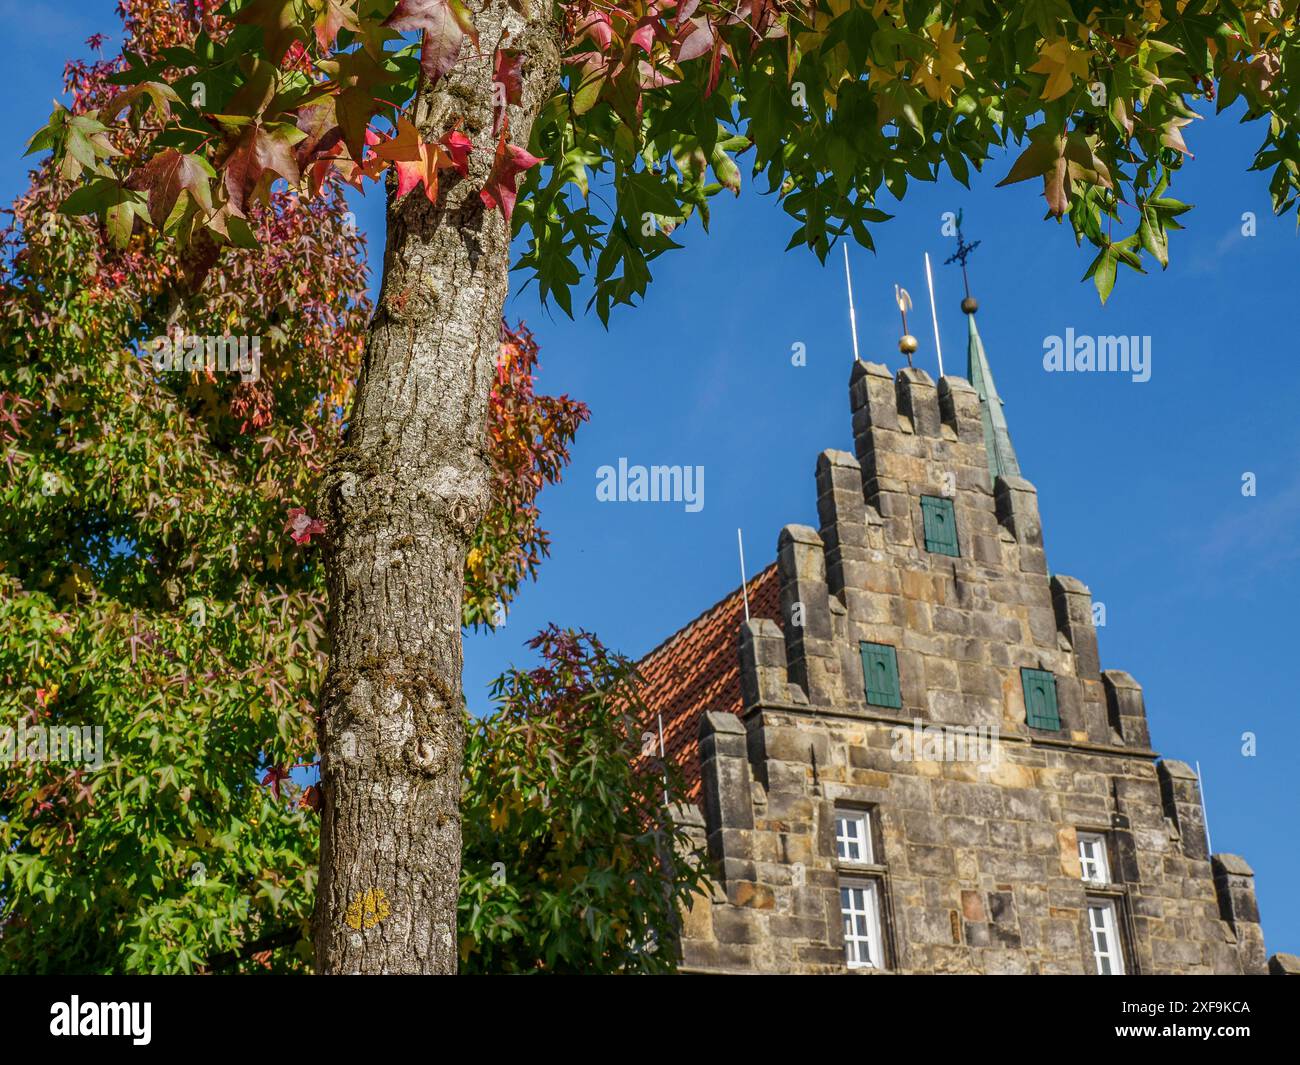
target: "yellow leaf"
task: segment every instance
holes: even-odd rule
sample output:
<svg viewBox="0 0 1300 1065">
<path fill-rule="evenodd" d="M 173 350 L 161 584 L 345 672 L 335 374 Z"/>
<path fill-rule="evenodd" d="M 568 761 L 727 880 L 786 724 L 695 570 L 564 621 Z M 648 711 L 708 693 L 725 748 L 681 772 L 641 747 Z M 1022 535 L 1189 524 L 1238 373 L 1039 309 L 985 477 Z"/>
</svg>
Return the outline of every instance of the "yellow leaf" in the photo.
<svg viewBox="0 0 1300 1065">
<path fill-rule="evenodd" d="M 931 99 L 946 104 L 950 101 L 954 90 L 962 86 L 969 71 L 962 59 L 962 46 L 956 41 L 957 26 L 945 26 L 935 23 L 925 28 L 934 46 L 934 51 L 916 73 L 916 80 Z"/>
<path fill-rule="evenodd" d="M 1041 49 L 1038 61 L 1028 69 L 1032 72 L 1045 74 L 1048 78 L 1041 98 L 1046 102 L 1060 97 L 1072 88 L 1074 76 L 1085 80 L 1088 72 L 1088 52 L 1074 48 L 1066 38 L 1059 38 L 1047 44 Z"/>
</svg>

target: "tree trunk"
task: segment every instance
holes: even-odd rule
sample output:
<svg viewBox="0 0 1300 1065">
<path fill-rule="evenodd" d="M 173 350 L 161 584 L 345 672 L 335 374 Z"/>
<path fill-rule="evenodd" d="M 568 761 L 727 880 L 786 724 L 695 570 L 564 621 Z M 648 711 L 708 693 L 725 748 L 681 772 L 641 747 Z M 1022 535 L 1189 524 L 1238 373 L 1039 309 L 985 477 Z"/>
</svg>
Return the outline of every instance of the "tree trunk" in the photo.
<svg viewBox="0 0 1300 1065">
<path fill-rule="evenodd" d="M 459 803 L 464 743 L 461 614 L 466 546 L 490 501 L 485 422 L 507 288 L 509 233 L 499 210 L 485 210 L 478 196 L 494 160 L 492 54 L 509 31 L 511 47 L 523 51 L 523 104 L 510 107 L 510 140 L 524 145 L 541 106 L 557 84 L 560 48 L 549 5 L 536 5 L 528 21 L 499 0 L 470 3 L 481 46 L 466 39 L 459 64 L 433 89 L 421 87 L 414 118 L 425 140 L 433 141 L 458 123 L 473 142 L 467 178 L 442 170 L 442 196 L 430 205 L 421 187 L 395 203 L 390 179 L 384 271 L 345 447 L 325 478 L 318 506 L 327 523 L 326 554 L 331 660 L 321 697 L 322 800 L 320 878 L 314 921 L 317 968 L 320 973 L 455 973 L 457 966 L 456 914 L 461 850 Z"/>
</svg>

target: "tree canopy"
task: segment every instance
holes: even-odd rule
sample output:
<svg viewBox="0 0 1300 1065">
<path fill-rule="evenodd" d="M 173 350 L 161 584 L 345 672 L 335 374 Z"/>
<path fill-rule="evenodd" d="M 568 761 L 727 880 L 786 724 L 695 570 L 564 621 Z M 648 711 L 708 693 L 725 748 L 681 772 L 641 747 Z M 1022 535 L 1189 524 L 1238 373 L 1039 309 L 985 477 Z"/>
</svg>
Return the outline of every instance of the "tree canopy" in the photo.
<svg viewBox="0 0 1300 1065">
<path fill-rule="evenodd" d="M 458 63 L 491 62 L 499 100 L 496 160 L 480 194 L 486 208 L 500 208 L 526 242 L 518 267 L 566 312 L 587 267 L 598 314 L 644 294 L 652 260 L 674 246 L 673 229 L 697 212 L 707 226 L 709 196 L 741 185 L 741 155 L 797 223 L 791 240 L 824 256 L 835 238 L 850 235 L 870 248 L 883 190 L 901 199 L 910 182 L 949 174 L 964 183 L 1008 146 L 1016 155 L 1002 183 L 1042 179 L 1047 210 L 1098 250 L 1089 272 L 1105 297 L 1121 264 L 1141 270 L 1146 255 L 1166 266 L 1169 234 L 1185 206 L 1169 194 L 1174 175 L 1190 156 L 1184 133 L 1201 103 L 1221 110 L 1242 100 L 1244 121 L 1261 121 L 1262 140 L 1251 167 L 1268 171 L 1275 210 L 1291 209 L 1300 185 L 1296 3 L 1277 0 L 1024 0 L 1010 4 L 889 0 L 741 0 L 734 4 L 685 0 L 575 1 L 553 5 L 564 27 L 563 72 L 524 145 L 510 142 L 509 105 L 517 102 L 521 57 L 508 40 L 481 41 L 461 0 L 235 0 L 198 6 L 206 25 L 194 43 L 131 59 L 112 79 L 123 91 L 93 114 L 57 110 L 31 149 L 55 149 L 63 176 L 82 182 L 64 210 L 96 215 L 120 245 L 145 224 L 163 228 L 178 239 L 250 244 L 247 210 L 280 180 L 317 189 L 331 176 L 359 185 L 395 169 L 401 196 L 416 190 L 436 201 L 439 183 L 464 173 L 469 144 L 452 116 L 446 129 L 418 131 L 409 112 L 421 72 L 434 83 Z M 147 151 L 126 150 L 115 140 L 123 126 L 158 126 Z M 536 0 L 512 0 L 529 17 L 548 18 Z"/>
</svg>

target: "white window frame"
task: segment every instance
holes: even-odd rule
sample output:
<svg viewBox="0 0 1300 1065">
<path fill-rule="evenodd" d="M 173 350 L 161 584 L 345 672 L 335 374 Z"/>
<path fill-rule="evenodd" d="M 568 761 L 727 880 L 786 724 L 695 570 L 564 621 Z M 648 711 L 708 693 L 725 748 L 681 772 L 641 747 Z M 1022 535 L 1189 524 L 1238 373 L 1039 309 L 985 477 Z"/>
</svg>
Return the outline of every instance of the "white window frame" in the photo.
<svg viewBox="0 0 1300 1065">
<path fill-rule="evenodd" d="M 1117 906 L 1113 898 L 1087 897 L 1088 922 L 1097 975 L 1125 975 L 1123 950 L 1120 937 Z"/>
<path fill-rule="evenodd" d="M 864 865 L 874 864 L 874 853 L 871 820 L 868 812 L 861 810 L 837 810 L 835 814 L 836 844 L 837 857 L 839 861 L 853 864 Z M 858 852 L 856 857 L 851 853 L 855 846 Z"/>
<path fill-rule="evenodd" d="M 844 928 L 845 957 L 849 968 L 884 969 L 882 943 L 880 909 L 880 886 L 877 880 L 846 880 L 840 882 L 840 905 Z"/>
<path fill-rule="evenodd" d="M 1079 857 L 1083 880 L 1088 883 L 1103 885 L 1111 883 L 1107 852 L 1106 839 L 1103 834 L 1079 832 L 1077 837 Z"/>
</svg>

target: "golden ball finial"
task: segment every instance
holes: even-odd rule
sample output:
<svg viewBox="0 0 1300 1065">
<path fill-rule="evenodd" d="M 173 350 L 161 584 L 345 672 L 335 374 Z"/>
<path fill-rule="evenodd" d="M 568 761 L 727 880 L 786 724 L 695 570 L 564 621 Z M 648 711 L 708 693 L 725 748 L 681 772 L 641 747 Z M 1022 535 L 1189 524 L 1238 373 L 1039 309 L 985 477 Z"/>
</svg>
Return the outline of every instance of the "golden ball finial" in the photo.
<svg viewBox="0 0 1300 1065">
<path fill-rule="evenodd" d="M 974 314 L 978 308 L 978 303 L 974 297 L 968 295 L 964 297 L 961 303 L 961 309 L 966 315 Z"/>
<path fill-rule="evenodd" d="M 917 340 L 912 334 L 905 334 L 899 338 L 899 350 L 904 354 L 909 356 L 913 354 L 917 351 L 919 345 Z"/>
</svg>

